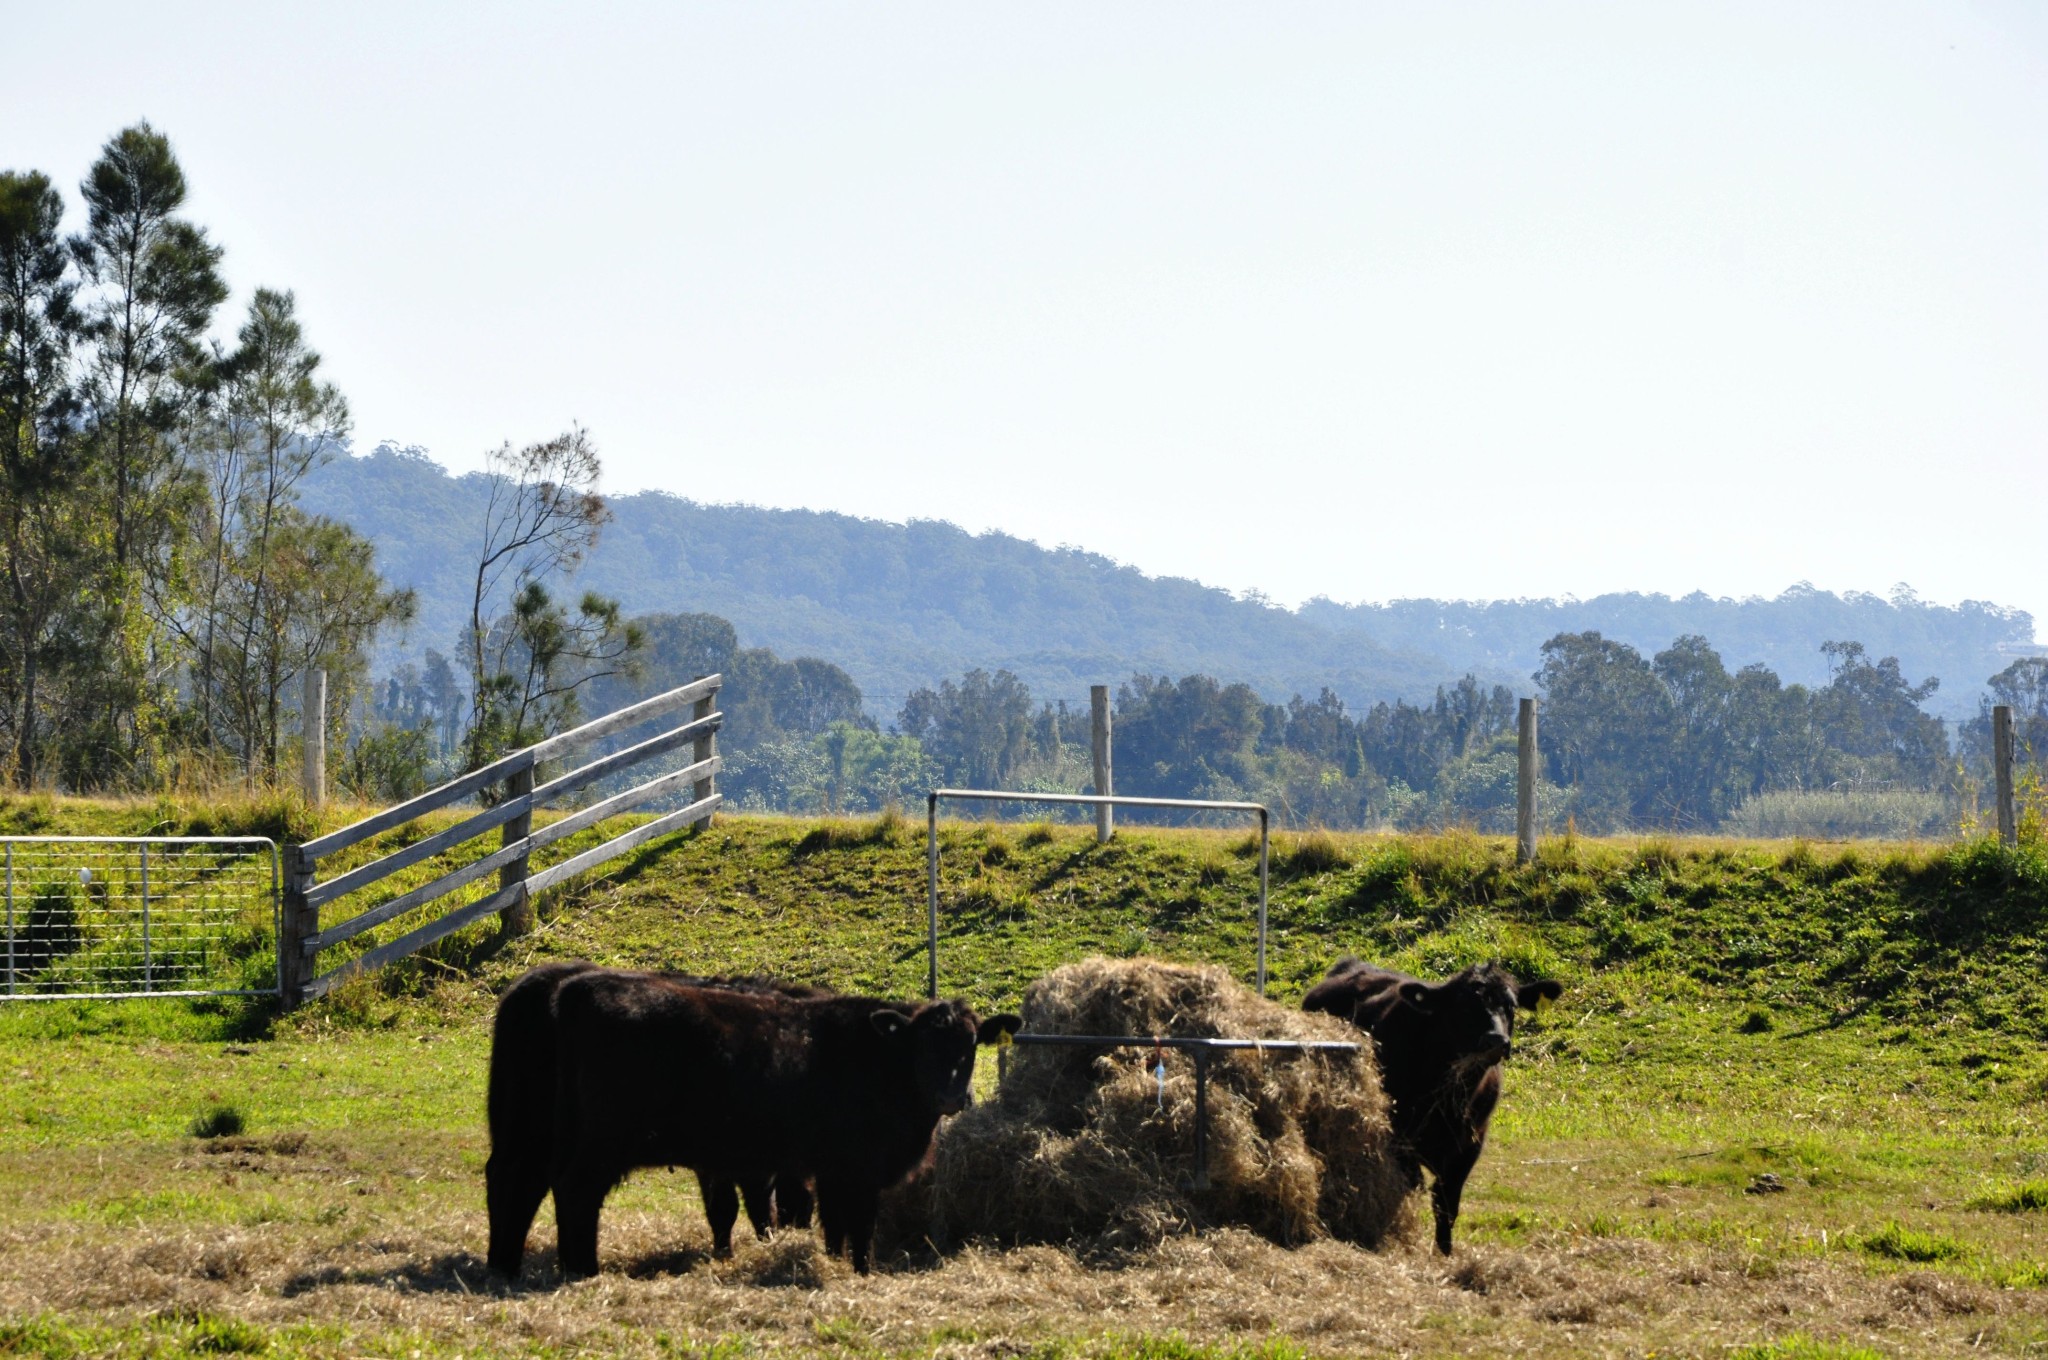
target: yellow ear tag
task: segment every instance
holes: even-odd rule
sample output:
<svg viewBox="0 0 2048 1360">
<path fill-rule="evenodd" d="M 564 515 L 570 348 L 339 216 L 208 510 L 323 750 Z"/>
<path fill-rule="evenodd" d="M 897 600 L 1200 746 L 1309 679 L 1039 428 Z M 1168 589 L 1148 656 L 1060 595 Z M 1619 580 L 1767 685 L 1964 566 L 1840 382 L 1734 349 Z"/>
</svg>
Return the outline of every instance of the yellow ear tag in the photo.
<svg viewBox="0 0 2048 1360">
<path fill-rule="evenodd" d="M 997 1042 L 997 1048 L 1007 1048 L 1013 1045 L 1013 1032 L 1006 1029 L 999 1032 Z"/>
</svg>

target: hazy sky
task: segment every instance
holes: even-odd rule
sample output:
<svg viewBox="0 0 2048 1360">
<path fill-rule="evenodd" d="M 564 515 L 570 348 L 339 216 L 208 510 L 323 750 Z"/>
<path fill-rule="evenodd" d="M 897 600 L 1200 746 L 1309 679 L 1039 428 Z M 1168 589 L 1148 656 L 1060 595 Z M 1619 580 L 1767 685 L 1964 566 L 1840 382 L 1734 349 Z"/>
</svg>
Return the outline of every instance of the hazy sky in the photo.
<svg viewBox="0 0 2048 1360">
<path fill-rule="evenodd" d="M 76 183 L 110 133 L 141 117 L 171 135 L 194 188 L 188 211 L 227 247 L 231 330 L 255 285 L 288 287 L 355 412 L 357 444 L 418 443 L 452 468 L 582 421 L 608 458 L 608 487 L 991 527 L 1282 600 L 1581 594 L 1621 589 L 1774 594 L 1790 583 L 2011 603 L 2048 616 L 2048 22 L 2034 3 L 1646 4 L 417 5 L 343 5 L 42 5 L 11 17 L 0 103 L 0 166 L 50 172 L 77 212 Z"/>
</svg>

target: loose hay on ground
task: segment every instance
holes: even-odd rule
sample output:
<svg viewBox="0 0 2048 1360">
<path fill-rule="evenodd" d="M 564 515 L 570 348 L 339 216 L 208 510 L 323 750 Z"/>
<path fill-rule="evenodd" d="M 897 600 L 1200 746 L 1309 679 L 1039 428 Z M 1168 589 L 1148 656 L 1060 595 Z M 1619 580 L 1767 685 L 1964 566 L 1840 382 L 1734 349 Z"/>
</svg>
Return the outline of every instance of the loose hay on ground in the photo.
<svg viewBox="0 0 2048 1360">
<path fill-rule="evenodd" d="M 899 1240 L 1046 1242 L 1117 1251 L 1149 1246 L 1177 1233 L 1237 1224 L 1285 1245 L 1331 1237 L 1372 1246 L 1405 1229 L 1408 1186 L 1391 1156 L 1386 1104 L 1370 1053 L 1246 1051 L 1211 1058 L 1208 1095 L 1208 1189 L 1193 1188 L 1196 1081 L 1192 1055 L 1171 1050 L 1017 1046 L 994 1099 L 942 1126 L 931 1168 L 892 1208 L 889 1225 Z M 1022 1007 L 1025 1033 L 1359 1041 L 1358 1032 L 1326 1016 L 1306 1014 L 1260 998 L 1220 968 L 1095 958 L 1057 970 L 1028 987 Z M 1167 1074 L 1163 1094 L 1152 1072 L 1163 1055 Z"/>
</svg>

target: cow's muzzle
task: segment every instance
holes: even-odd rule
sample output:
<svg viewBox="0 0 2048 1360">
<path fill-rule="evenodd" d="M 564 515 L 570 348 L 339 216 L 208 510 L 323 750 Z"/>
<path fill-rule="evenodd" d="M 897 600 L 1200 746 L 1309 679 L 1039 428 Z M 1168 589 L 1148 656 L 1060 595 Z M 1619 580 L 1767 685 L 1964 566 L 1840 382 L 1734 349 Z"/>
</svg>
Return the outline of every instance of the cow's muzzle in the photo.
<svg viewBox="0 0 2048 1360">
<path fill-rule="evenodd" d="M 956 1094 L 949 1094 L 941 1099 L 940 1108 L 942 1115 L 949 1116 L 960 1114 L 972 1105 L 973 1099 L 971 1092 L 963 1092 Z"/>
<path fill-rule="evenodd" d="M 1476 1075 L 1485 1069 L 1504 1061 L 1512 1053 L 1511 1041 L 1497 1040 L 1484 1047 L 1473 1050 L 1457 1061 L 1456 1066 L 1458 1070 Z"/>
</svg>

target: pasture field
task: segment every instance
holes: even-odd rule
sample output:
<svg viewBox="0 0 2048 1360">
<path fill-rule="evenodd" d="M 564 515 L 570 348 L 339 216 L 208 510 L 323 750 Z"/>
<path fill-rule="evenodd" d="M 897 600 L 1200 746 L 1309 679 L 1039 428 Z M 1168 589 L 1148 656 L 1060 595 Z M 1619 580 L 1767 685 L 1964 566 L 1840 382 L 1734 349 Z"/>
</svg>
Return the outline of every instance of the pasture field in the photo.
<svg viewBox="0 0 2048 1360">
<path fill-rule="evenodd" d="M 483 1272 L 484 1069 L 494 994 L 529 964 L 556 956 L 723 972 L 764 971 L 912 997 L 924 980 L 922 826 L 735 817 L 645 850 L 553 901 L 533 935 L 501 942 L 483 927 L 289 1018 L 240 1001 L 0 1005 L 0 1356 L 747 1356 L 1143 1358 L 1466 1355 L 1791 1357 L 2048 1355 L 2048 848 L 1559 840 L 1521 869 L 1506 842 L 1474 837 L 1278 837 L 1273 874 L 1272 995 L 1291 1001 L 1345 950 L 1433 976 L 1488 957 L 1567 983 L 1566 998 L 1522 1031 L 1489 1148 L 1468 1189 L 1454 1257 L 1436 1258 L 1421 1231 L 1379 1254 L 1328 1241 L 1292 1250 L 1228 1229 L 1130 1254 L 974 1245 L 947 1256 L 899 1255 L 865 1281 L 794 1232 L 714 1262 L 688 1174 L 641 1173 L 613 1199 L 600 1278 L 559 1286 L 545 1209 L 522 1287 L 495 1286 Z M 959 823 L 944 827 L 942 989 L 994 1009 L 1053 964 L 1093 953 L 1217 961 L 1250 978 L 1256 847 L 1241 831 L 1122 831 L 1107 848 L 1081 828 Z M 290 804 L 205 808 L 40 801 L 0 805 L 0 829 L 76 831 L 310 829 Z"/>
</svg>

